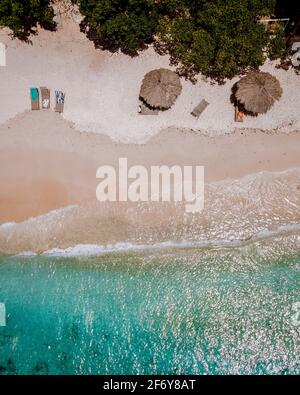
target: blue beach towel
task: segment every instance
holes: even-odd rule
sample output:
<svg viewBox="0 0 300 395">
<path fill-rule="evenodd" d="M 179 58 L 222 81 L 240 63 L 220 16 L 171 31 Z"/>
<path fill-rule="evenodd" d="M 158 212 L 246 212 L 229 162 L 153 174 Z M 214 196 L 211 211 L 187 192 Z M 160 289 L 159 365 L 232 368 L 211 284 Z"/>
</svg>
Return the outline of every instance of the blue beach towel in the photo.
<svg viewBox="0 0 300 395">
<path fill-rule="evenodd" d="M 39 95 L 38 88 L 30 88 L 31 99 L 34 101 L 35 101 L 39 99 Z"/>
<path fill-rule="evenodd" d="M 64 104 L 64 102 L 65 94 L 61 91 L 55 91 L 56 104 Z"/>
</svg>

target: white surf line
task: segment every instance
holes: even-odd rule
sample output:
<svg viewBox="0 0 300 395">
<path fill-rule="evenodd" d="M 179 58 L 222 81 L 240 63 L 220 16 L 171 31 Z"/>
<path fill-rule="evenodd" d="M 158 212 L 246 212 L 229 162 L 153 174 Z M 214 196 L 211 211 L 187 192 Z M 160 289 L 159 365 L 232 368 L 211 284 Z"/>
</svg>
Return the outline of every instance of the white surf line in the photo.
<svg viewBox="0 0 300 395">
<path fill-rule="evenodd" d="M 152 244 L 143 244 L 119 243 L 107 245 L 89 244 L 79 244 L 65 249 L 55 248 L 45 251 L 40 255 L 58 257 L 62 256 L 66 257 L 87 256 L 91 256 L 102 255 L 108 253 L 115 253 L 140 251 L 166 249 L 177 248 L 194 248 L 213 247 L 217 248 L 236 247 L 245 245 L 274 236 L 291 232 L 300 231 L 300 224 L 286 224 L 273 229 L 265 229 L 261 230 L 255 234 L 244 239 L 228 240 L 208 240 L 190 241 L 186 240 L 178 241 L 168 241 Z"/>
</svg>

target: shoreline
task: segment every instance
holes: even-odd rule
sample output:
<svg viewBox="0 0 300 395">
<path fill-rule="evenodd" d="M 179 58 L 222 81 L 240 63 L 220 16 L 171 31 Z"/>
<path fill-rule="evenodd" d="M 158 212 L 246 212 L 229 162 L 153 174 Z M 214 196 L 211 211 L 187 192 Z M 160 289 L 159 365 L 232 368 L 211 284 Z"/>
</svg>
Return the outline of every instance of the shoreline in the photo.
<svg viewBox="0 0 300 395">
<path fill-rule="evenodd" d="M 24 112 L 0 127 L 1 146 L 0 151 L 0 222 L 7 224 L 0 227 L 0 252 L 11 255 L 26 251 L 39 253 L 56 248 L 64 249 L 81 244 L 114 245 L 119 243 L 144 244 L 151 245 L 172 240 L 195 242 L 206 240 L 237 240 L 250 238 L 258 232 L 300 222 L 300 159 L 299 155 L 300 133 L 296 132 L 287 134 L 246 131 L 212 137 L 175 129 L 162 131 L 144 145 L 115 143 L 109 137 L 77 131 L 73 125 L 52 111 Z M 153 165 L 205 165 L 205 210 L 199 214 L 186 215 L 183 203 L 169 203 L 97 202 L 95 193 L 97 185 L 96 170 L 100 165 L 111 165 L 117 168 L 119 157 L 128 157 L 128 165 L 142 165 L 148 168 Z M 18 223 L 9 225 L 13 221 Z"/>
<path fill-rule="evenodd" d="M 246 247 L 253 244 L 266 241 L 274 237 L 292 237 L 298 234 L 300 230 L 300 223 L 296 224 L 288 224 L 274 229 L 270 229 L 260 232 L 246 239 L 230 240 L 217 240 L 197 241 L 191 242 L 182 240 L 180 241 L 172 240 L 154 244 L 143 244 L 117 243 L 113 245 L 80 244 L 63 249 L 61 248 L 53 248 L 49 250 L 38 253 L 30 251 L 23 251 L 15 255 L 7 255 L 14 257 L 28 257 L 39 256 L 60 258 L 87 257 L 102 256 L 108 254 L 133 254 L 149 252 L 162 251 L 166 252 L 199 249 L 225 249 Z"/>
</svg>

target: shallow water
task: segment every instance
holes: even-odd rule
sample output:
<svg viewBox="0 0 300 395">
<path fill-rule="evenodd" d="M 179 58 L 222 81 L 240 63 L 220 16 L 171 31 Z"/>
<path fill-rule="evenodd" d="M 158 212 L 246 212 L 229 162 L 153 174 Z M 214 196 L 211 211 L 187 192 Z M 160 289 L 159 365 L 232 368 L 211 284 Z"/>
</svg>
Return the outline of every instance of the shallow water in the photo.
<svg viewBox="0 0 300 395">
<path fill-rule="evenodd" d="M 299 233 L 295 232 L 289 235 L 275 236 L 243 246 L 167 250 L 112 254 L 90 257 L 4 257 L 0 259 L 0 302 L 5 302 L 7 314 L 7 327 L 0 327 L 0 374 L 171 374 L 178 373 L 213 374 L 300 374 L 300 322 L 298 312 L 300 297 L 300 264 Z"/>
</svg>

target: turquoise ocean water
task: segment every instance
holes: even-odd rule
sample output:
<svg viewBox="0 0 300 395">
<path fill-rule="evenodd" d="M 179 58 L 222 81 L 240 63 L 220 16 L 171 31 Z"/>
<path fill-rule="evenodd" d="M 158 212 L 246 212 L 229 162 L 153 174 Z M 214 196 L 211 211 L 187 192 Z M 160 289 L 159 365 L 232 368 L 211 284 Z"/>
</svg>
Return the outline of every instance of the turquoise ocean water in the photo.
<svg viewBox="0 0 300 395">
<path fill-rule="evenodd" d="M 5 303 L 7 316 L 7 325 L 0 328 L 0 374 L 248 374 L 300 374 L 300 324 L 298 311 L 300 299 L 300 269 L 299 236 L 295 235 L 284 239 L 272 239 L 237 247 L 225 248 L 196 248 L 109 254 L 91 257 L 54 257 L 40 256 L 0 257 L 0 302 Z"/>
</svg>

